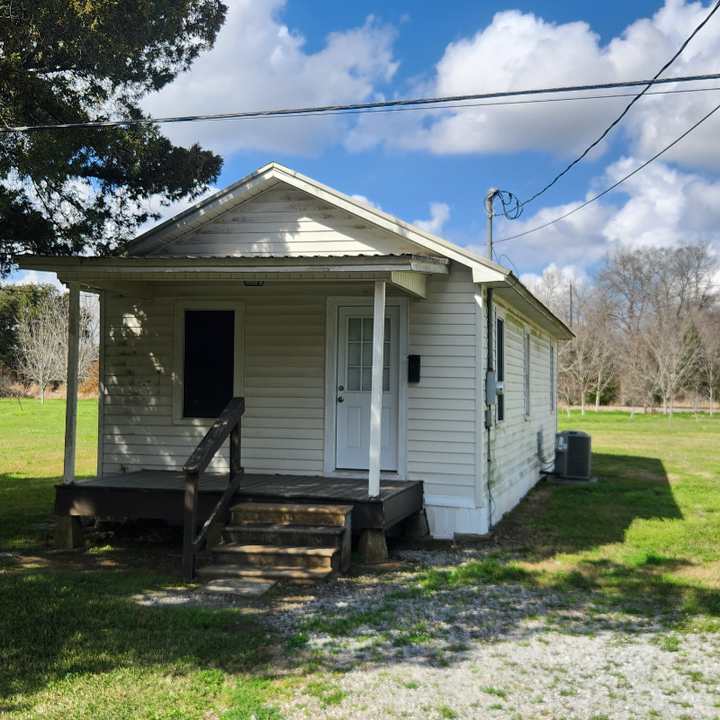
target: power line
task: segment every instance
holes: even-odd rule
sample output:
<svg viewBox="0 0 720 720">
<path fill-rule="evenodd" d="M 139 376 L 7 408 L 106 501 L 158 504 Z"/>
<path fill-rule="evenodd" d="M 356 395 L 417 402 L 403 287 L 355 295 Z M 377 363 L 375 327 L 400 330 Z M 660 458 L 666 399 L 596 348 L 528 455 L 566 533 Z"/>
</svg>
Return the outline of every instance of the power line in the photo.
<svg viewBox="0 0 720 720">
<path fill-rule="evenodd" d="M 715 113 L 720 109 L 720 105 L 718 105 L 690 128 L 669 145 L 631 172 L 599 194 L 570 211 L 559 217 L 549 222 L 519 234 L 494 241 L 494 244 L 519 238 L 550 226 L 566 218 L 584 208 L 610 192 L 643 169 L 676 145 L 701 125 Z"/>
<path fill-rule="evenodd" d="M 615 94 L 592 95 L 573 97 L 545 98 L 534 98 L 526 100 L 490 102 L 471 102 L 460 104 L 449 104 L 436 107 L 415 107 L 383 108 L 369 112 L 368 114 L 381 114 L 395 112 L 438 110 L 483 107 L 512 106 L 594 100 L 613 99 L 631 97 L 636 97 L 636 93 L 613 93 Z M 720 91 L 719 85 L 707 88 L 694 88 L 674 90 L 668 90 L 646 93 L 646 96 L 659 96 L 705 92 Z M 364 111 L 328 112 L 327 115 L 339 115 L 360 114 Z"/>
<path fill-rule="evenodd" d="M 429 109 L 443 109 L 450 103 L 558 93 L 583 92 L 627 87 L 646 86 L 713 80 L 720 80 L 720 73 L 709 74 L 607 83 L 512 91 L 508 91 L 432 98 L 406 99 L 340 105 L 211 114 L 178 116 L 158 118 L 142 118 L 94 121 L 47 125 L 0 127 L 0 134 L 68 129 L 132 126 L 187 122 L 194 122 L 236 119 L 260 119 L 276 117 L 291 117 L 312 115 L 333 114 L 355 111 L 362 112 L 390 108 L 406 108 L 417 106 L 439 105 L 441 107 Z"/>
<path fill-rule="evenodd" d="M 653 83 L 649 83 L 640 93 L 639 92 L 625 108 L 616 120 L 608 126 L 598 139 L 593 142 L 581 155 L 572 162 L 549 183 L 532 197 L 520 205 L 523 207 L 544 193 L 550 188 L 584 158 L 615 128 L 626 115 L 636 102 L 647 92 Z M 703 21 L 698 25 L 673 56 L 657 73 L 653 79 L 654 82 L 671 66 L 701 29 L 703 28 L 720 7 L 720 0 L 718 1 Z"/>
</svg>

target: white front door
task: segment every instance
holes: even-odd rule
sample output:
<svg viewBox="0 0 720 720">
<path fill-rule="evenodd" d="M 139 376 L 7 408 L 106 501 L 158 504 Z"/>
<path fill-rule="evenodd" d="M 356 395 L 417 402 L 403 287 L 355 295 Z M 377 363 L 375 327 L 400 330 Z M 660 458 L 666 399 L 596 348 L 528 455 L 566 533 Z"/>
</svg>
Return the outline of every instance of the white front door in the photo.
<svg viewBox="0 0 720 720">
<path fill-rule="evenodd" d="M 373 307 L 340 307 L 338 319 L 337 378 L 336 395 L 337 409 L 336 448 L 336 468 L 341 469 L 367 470 L 369 466 L 370 415 L 373 342 Z M 381 470 L 397 471 L 398 463 L 399 311 L 397 307 L 387 307 L 384 334 Z"/>
</svg>

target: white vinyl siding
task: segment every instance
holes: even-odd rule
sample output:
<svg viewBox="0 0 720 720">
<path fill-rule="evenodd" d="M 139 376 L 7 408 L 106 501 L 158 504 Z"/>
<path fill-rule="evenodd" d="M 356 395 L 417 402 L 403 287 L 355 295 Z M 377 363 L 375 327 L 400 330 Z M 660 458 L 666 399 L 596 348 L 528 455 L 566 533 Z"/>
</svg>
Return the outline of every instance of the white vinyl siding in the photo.
<svg viewBox="0 0 720 720">
<path fill-rule="evenodd" d="M 246 287 L 240 282 L 156 282 L 153 302 L 121 297 L 107 291 L 104 301 L 104 416 L 102 426 L 103 473 L 141 469 L 180 469 L 212 423 L 204 420 L 173 421 L 173 390 L 176 307 L 194 298 L 243 304 L 242 391 L 247 403 L 242 432 L 241 461 L 248 472 L 322 475 L 325 470 L 325 384 L 327 297 L 372 295 L 372 283 L 311 282 L 267 282 L 264 287 Z M 429 277 L 427 300 L 411 300 L 408 311 L 408 342 L 400 362 L 410 353 L 421 356 L 421 381 L 407 386 L 406 478 L 423 480 L 431 529 L 436 537 L 452 537 L 453 532 L 486 532 L 488 507 L 476 499 L 478 478 L 485 488 L 483 398 L 477 384 L 484 379 L 486 325 L 477 309 L 478 286 L 472 283 L 469 271 L 456 265 L 450 275 Z M 505 422 L 493 429 L 491 484 L 495 523 L 538 479 L 536 432 L 543 430 L 543 455 L 550 455 L 555 431 L 555 414 L 537 412 L 526 422 L 524 410 L 524 340 L 527 324 L 508 307 L 500 308 L 505 319 Z M 529 328 L 531 406 L 538 409 L 546 401 L 552 374 L 549 338 Z M 222 450 L 210 470 L 227 468 L 227 452 Z"/>
<path fill-rule="evenodd" d="M 150 253 L 149 257 L 261 257 L 346 256 L 417 253 L 427 255 L 428 251 L 406 240 L 371 225 L 354 216 L 299 190 L 280 184 L 233 208 L 221 216 L 179 239 L 171 245 Z"/>
<path fill-rule="evenodd" d="M 205 420 L 185 421 L 182 425 L 172 422 L 174 356 L 174 318 L 176 298 L 197 294 L 207 299 L 236 297 L 245 299 L 243 393 L 246 399 L 246 413 L 243 421 L 241 458 L 246 471 L 287 472 L 302 474 L 323 474 L 325 315 L 325 295 L 317 292 L 311 284 L 268 284 L 262 288 L 246 288 L 241 284 L 214 283 L 212 293 L 204 283 L 182 285 L 168 284 L 157 289 L 155 301 L 148 303 L 112 296 L 107 300 L 106 418 L 104 448 L 104 473 L 117 472 L 122 464 L 128 469 L 180 469 L 212 423 Z M 227 467 L 227 453 L 221 450 L 211 470 Z M 152 351 L 148 354 L 144 341 L 152 337 Z M 344 288 L 333 287 L 334 294 L 342 293 Z"/>
<path fill-rule="evenodd" d="M 457 497 L 459 502 L 474 497 L 475 475 L 476 369 L 476 337 L 475 294 L 478 288 L 472 282 L 470 271 L 456 265 L 451 275 L 429 278 L 427 300 L 411 302 L 410 307 L 408 354 L 421 355 L 421 381 L 408 387 L 408 435 L 407 462 L 408 478 L 424 480 L 426 497 L 441 496 L 449 504 Z"/>
<path fill-rule="evenodd" d="M 551 455 L 556 431 L 556 418 L 554 413 L 534 411 L 527 415 L 526 398 L 531 409 L 545 407 L 551 388 L 550 352 L 551 342 L 549 337 L 532 327 L 511 308 L 498 304 L 498 313 L 505 311 L 505 420 L 493 430 L 490 486 L 493 499 L 493 524 L 497 523 L 504 513 L 510 510 L 539 479 L 537 432 L 542 432 L 541 454 L 546 458 Z"/>
</svg>

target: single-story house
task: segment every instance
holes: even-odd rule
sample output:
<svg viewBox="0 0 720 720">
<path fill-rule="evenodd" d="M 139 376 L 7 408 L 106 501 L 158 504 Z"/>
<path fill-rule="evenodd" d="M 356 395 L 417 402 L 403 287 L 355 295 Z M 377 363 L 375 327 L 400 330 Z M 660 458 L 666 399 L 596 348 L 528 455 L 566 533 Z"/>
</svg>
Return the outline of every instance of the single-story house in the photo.
<svg viewBox="0 0 720 720">
<path fill-rule="evenodd" d="M 316 498 L 342 479 L 359 480 L 367 498 L 377 497 L 385 483 L 418 486 L 432 536 L 450 539 L 455 533 L 484 534 L 540 479 L 541 459 L 551 457 L 557 425 L 557 341 L 573 337 L 571 331 L 506 268 L 273 162 L 136 238 L 117 257 L 18 257 L 21 268 L 55 272 L 70 287 L 74 305 L 80 289 L 99 293 L 101 311 L 99 442 L 96 484 L 110 477 L 119 488 L 122 479 L 181 469 L 231 397 L 246 399 L 241 428 L 241 461 L 248 478 L 267 484 L 275 476 L 308 487 L 311 478 Z M 71 496 L 59 501 L 58 514 L 111 514 L 112 505 Z M 74 487 L 74 418 L 69 404 L 65 482 Z M 208 470 L 227 471 L 228 460 L 221 451 Z"/>
</svg>

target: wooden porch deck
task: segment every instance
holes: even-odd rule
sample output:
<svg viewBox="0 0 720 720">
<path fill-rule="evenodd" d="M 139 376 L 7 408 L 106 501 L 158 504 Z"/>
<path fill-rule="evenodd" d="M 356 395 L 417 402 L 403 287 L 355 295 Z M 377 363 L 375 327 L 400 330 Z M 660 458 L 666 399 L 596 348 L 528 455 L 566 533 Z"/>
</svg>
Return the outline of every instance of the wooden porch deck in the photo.
<svg viewBox="0 0 720 720">
<path fill-rule="evenodd" d="M 352 523 L 353 530 L 376 529 L 386 530 L 421 509 L 423 505 L 423 481 L 380 480 L 380 496 L 372 498 L 368 496 L 368 482 L 366 478 L 337 478 L 282 475 L 245 474 L 231 502 L 290 502 L 320 504 L 353 504 Z M 141 471 L 111 475 L 69 484 L 56 485 L 55 515 L 149 518 L 183 522 L 185 479 L 183 471 Z M 204 473 L 199 480 L 199 521 L 203 522 L 209 516 L 227 486 L 228 474 Z"/>
</svg>

